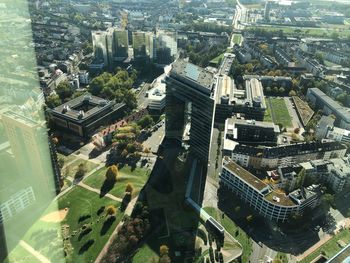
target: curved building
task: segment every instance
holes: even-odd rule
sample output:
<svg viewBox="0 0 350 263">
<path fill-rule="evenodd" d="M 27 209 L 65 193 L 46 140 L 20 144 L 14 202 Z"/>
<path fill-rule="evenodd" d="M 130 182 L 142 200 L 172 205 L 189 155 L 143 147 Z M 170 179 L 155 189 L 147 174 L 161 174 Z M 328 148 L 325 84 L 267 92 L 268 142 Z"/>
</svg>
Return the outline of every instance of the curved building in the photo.
<svg viewBox="0 0 350 263">
<path fill-rule="evenodd" d="M 249 172 L 232 161 L 228 157 L 224 157 L 223 162 L 222 172 L 220 176 L 220 182 L 229 189 L 250 206 L 259 214 L 265 218 L 270 220 L 283 222 L 290 218 L 293 214 L 302 213 L 306 207 L 314 208 L 318 204 L 319 196 L 317 192 L 317 187 L 313 186 L 307 188 L 294 191 L 288 195 L 278 190 L 274 190 L 270 185 L 265 183 Z"/>
</svg>

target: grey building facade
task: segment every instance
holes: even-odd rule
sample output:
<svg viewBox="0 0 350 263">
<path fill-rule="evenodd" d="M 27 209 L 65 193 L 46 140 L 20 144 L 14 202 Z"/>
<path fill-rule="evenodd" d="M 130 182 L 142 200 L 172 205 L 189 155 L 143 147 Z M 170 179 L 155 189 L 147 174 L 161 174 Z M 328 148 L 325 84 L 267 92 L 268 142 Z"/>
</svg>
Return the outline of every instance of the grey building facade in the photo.
<svg viewBox="0 0 350 263">
<path fill-rule="evenodd" d="M 190 63 L 180 60 L 172 64 L 172 68 L 166 78 L 166 104 L 165 108 L 166 116 L 166 138 L 175 139 L 182 141 L 185 133 L 189 136 L 189 141 L 190 151 L 196 154 L 200 160 L 207 162 L 210 150 L 212 130 L 214 122 L 215 108 L 215 102 L 213 94 L 215 85 L 213 74 L 205 70 Z"/>
</svg>

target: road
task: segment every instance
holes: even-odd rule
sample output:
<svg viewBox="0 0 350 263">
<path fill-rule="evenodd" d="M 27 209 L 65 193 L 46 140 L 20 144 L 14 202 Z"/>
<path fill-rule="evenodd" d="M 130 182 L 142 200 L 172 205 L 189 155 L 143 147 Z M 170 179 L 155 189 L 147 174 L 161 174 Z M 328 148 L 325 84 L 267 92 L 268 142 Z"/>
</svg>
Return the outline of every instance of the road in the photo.
<svg viewBox="0 0 350 263">
<path fill-rule="evenodd" d="M 252 239 L 252 253 L 250 257 L 250 262 L 258 262 L 256 263 L 263 262 L 267 262 L 267 259 L 274 259 L 277 254 L 277 252 L 271 249 L 264 245 L 261 246 L 254 241 Z"/>
<path fill-rule="evenodd" d="M 305 131 L 303 126 L 300 120 L 295 108 L 293 108 L 293 104 L 290 97 L 284 97 L 285 103 L 287 107 L 289 114 L 292 118 L 293 131 L 296 128 L 300 128 L 300 134 L 301 134 Z"/>
<path fill-rule="evenodd" d="M 143 142 L 143 146 L 146 148 L 150 148 L 152 153 L 157 153 L 159 145 L 161 144 L 164 138 L 165 134 L 165 124 L 164 124 L 155 131 L 152 134 L 147 140 Z"/>
<path fill-rule="evenodd" d="M 240 0 L 237 0 L 235 16 L 234 15 L 233 25 L 234 29 L 235 29 L 239 30 L 244 29 L 244 25 L 242 25 L 242 23 L 246 23 L 247 15 L 247 8 L 238 1 Z"/>
<path fill-rule="evenodd" d="M 138 94 L 137 92 L 136 98 L 137 98 L 138 109 L 142 109 L 147 108 L 148 104 L 148 99 L 146 97 L 146 93 L 150 87 L 152 85 L 148 83 L 144 83 L 146 84 L 140 86 L 141 88 L 141 89 Z"/>
</svg>

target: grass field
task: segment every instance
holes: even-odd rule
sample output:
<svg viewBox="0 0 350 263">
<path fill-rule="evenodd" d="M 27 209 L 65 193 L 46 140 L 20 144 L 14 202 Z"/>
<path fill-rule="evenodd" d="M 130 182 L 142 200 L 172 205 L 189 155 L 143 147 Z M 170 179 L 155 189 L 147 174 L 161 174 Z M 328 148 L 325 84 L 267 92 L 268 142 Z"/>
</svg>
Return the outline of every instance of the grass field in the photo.
<svg viewBox="0 0 350 263">
<path fill-rule="evenodd" d="M 2 263 L 10 263 L 14 262 L 19 263 L 40 263 L 40 261 L 38 260 L 31 254 L 26 250 L 19 245 L 8 255 L 8 258 Z"/>
<path fill-rule="evenodd" d="M 137 252 L 134 256 L 132 260 L 132 263 L 145 263 L 158 262 L 159 258 L 158 254 L 147 244 L 144 244 Z"/>
<path fill-rule="evenodd" d="M 107 198 L 100 198 L 98 194 L 79 187 L 75 187 L 70 191 L 58 200 L 58 205 L 59 209 L 69 208 L 69 211 L 65 219 L 60 223 L 53 223 L 38 221 L 25 235 L 24 240 L 34 248 L 53 262 L 66 262 L 62 250 L 63 245 L 62 240 L 61 225 L 69 225 L 69 232 L 68 243 L 72 244 L 72 249 L 67 258 L 67 262 L 93 262 L 100 252 L 118 223 L 119 223 L 123 215 L 117 208 L 116 220 L 107 222 L 104 212 L 99 214 L 98 212 L 101 207 L 105 207 L 109 205 L 113 205 L 118 208 L 120 204 Z M 91 226 L 91 231 L 87 233 L 83 234 L 81 230 L 83 225 Z M 55 204 L 48 208 L 45 214 L 55 210 Z"/>
<path fill-rule="evenodd" d="M 71 154 L 67 156 L 66 156 L 62 154 L 58 153 L 57 156 L 58 159 L 63 159 L 65 161 L 65 165 L 66 164 L 76 159 L 77 159 L 79 158 L 75 155 Z"/>
<path fill-rule="evenodd" d="M 250 240 L 247 234 L 241 229 L 227 216 L 226 215 L 223 219 L 222 216 L 222 212 L 212 207 L 205 207 L 204 209 L 208 214 L 214 218 L 220 223 L 222 224 L 226 231 L 239 241 L 242 246 L 243 251 L 242 258 L 242 262 L 248 262 L 249 255 L 251 254 L 252 250 L 252 245 Z"/>
<path fill-rule="evenodd" d="M 133 170 L 128 165 L 119 170 L 119 175 L 116 182 L 113 187 L 109 192 L 111 194 L 119 198 L 123 198 L 125 193 L 125 188 L 128 183 L 130 183 L 134 186 L 133 196 L 136 196 L 142 188 L 148 179 L 150 172 L 148 169 L 141 168 L 137 168 Z M 106 167 L 100 169 L 90 176 L 83 182 L 90 186 L 99 189 L 103 186 L 105 180 L 105 176 L 107 169 Z"/>
<path fill-rule="evenodd" d="M 90 161 L 77 158 L 75 161 L 68 165 L 63 169 L 63 172 L 64 176 L 69 176 L 74 178 L 80 164 L 84 164 L 84 166 L 87 172 L 92 170 L 98 166 L 99 165 L 95 163 Z"/>
<path fill-rule="evenodd" d="M 349 28 L 307 28 L 285 27 L 269 27 L 256 26 L 252 27 L 247 27 L 252 29 L 254 28 L 258 28 L 263 29 L 269 31 L 278 31 L 282 30 L 284 34 L 289 35 L 296 35 L 300 36 L 305 35 L 319 37 L 331 37 L 332 33 L 336 33 L 342 38 L 346 38 L 350 37 L 350 32 Z"/>
<path fill-rule="evenodd" d="M 210 63 L 214 64 L 218 65 L 217 64 L 221 63 L 221 62 L 224 57 L 224 53 L 223 53 L 219 55 L 210 61 Z"/>
<path fill-rule="evenodd" d="M 341 249 L 337 243 L 337 241 L 341 240 L 345 242 L 345 243 L 349 243 L 350 241 L 350 230 L 348 229 L 344 229 L 346 230 L 343 230 L 331 239 L 328 241 L 314 252 L 306 257 L 302 260 L 301 259 L 300 263 L 308 263 L 310 262 L 314 259 L 323 251 L 328 259 L 335 255 L 335 254 L 341 250 Z"/>
<path fill-rule="evenodd" d="M 292 127 L 292 123 L 291 121 L 292 119 L 289 114 L 288 109 L 285 103 L 284 98 L 279 98 L 271 97 L 266 99 L 268 101 L 266 101 L 268 109 L 267 111 L 269 111 L 267 114 L 266 119 L 268 119 L 270 115 L 272 119 L 275 124 L 279 124 L 279 123 L 283 125 L 283 127 L 288 127 L 286 128 Z"/>
<path fill-rule="evenodd" d="M 241 42 L 242 35 L 240 34 L 234 34 L 233 40 L 234 44 L 238 44 L 238 46 Z"/>
<path fill-rule="evenodd" d="M 267 108 L 264 114 L 264 121 L 267 122 L 273 122 L 271 114 L 271 110 L 268 103 L 267 104 Z"/>
</svg>

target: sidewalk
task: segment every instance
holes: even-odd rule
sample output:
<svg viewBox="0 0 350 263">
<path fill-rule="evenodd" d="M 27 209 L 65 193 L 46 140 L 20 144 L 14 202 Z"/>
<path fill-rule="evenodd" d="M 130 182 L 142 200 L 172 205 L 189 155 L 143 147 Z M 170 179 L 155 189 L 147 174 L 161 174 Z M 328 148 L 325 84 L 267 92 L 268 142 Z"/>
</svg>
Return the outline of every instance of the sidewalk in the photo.
<svg viewBox="0 0 350 263">
<path fill-rule="evenodd" d="M 25 242 L 26 241 L 21 240 L 19 243 L 19 245 L 29 252 L 31 254 L 37 259 L 41 262 L 44 263 L 51 263 L 51 261 L 44 256 L 39 252 L 35 250 L 35 249 Z"/>
<path fill-rule="evenodd" d="M 120 221 L 114 230 L 103 248 L 98 256 L 95 261 L 95 263 L 99 263 L 106 254 L 107 253 L 109 248 L 116 236 L 119 230 L 123 223 L 123 221 Z M 126 209 L 124 215 L 126 215 L 130 216 L 132 212 L 138 198 L 138 196 L 135 197 L 135 198 L 131 200 Z"/>
</svg>

